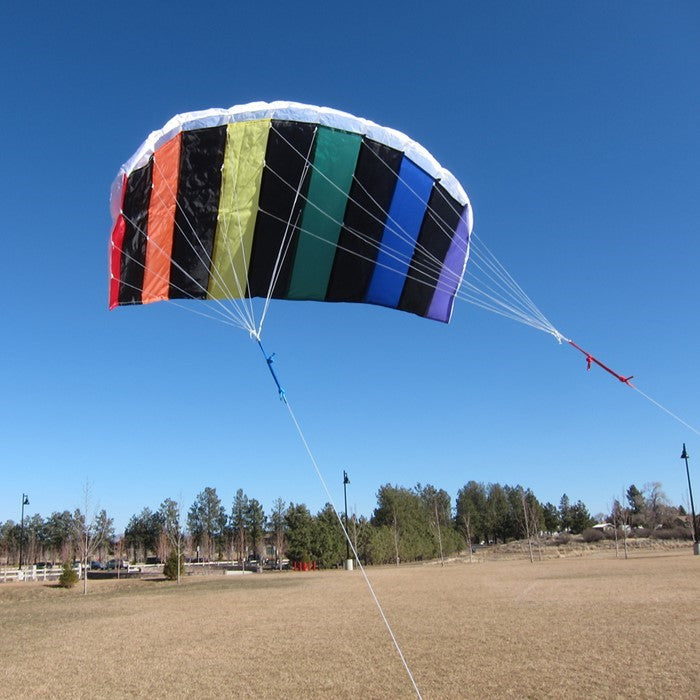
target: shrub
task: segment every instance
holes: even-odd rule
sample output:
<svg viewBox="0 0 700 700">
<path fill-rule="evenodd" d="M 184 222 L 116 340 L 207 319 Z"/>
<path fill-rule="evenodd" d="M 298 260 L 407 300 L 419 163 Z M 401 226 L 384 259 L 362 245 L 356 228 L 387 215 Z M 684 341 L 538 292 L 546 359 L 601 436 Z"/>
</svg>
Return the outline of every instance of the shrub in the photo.
<svg viewBox="0 0 700 700">
<path fill-rule="evenodd" d="M 592 528 L 588 528 L 581 533 L 583 541 L 588 543 L 600 541 L 600 540 L 604 539 L 604 534 L 600 530 Z"/>
<path fill-rule="evenodd" d="M 62 567 L 62 571 L 59 578 L 59 587 L 70 588 L 78 582 L 79 578 L 78 574 L 72 567 L 71 562 L 65 561 Z"/>
<path fill-rule="evenodd" d="M 646 538 L 651 537 L 652 531 L 646 528 L 641 527 L 637 527 L 632 529 L 628 536 L 628 537 L 633 538 Z"/>
<path fill-rule="evenodd" d="M 556 544 L 564 544 L 562 545 L 568 544 L 571 540 L 571 536 L 567 533 L 560 533 L 556 539 L 554 540 Z"/>
<path fill-rule="evenodd" d="M 692 534 L 689 529 L 682 527 L 677 527 L 675 528 L 665 528 L 654 531 L 653 536 L 654 538 L 663 540 L 676 539 L 684 539 L 682 540 L 692 539 Z"/>
<path fill-rule="evenodd" d="M 177 554 L 174 550 L 168 556 L 165 563 L 163 573 L 170 580 L 177 580 L 178 576 L 178 559 Z M 179 571 L 181 575 L 184 570 L 184 557 L 181 553 L 179 561 Z"/>
</svg>

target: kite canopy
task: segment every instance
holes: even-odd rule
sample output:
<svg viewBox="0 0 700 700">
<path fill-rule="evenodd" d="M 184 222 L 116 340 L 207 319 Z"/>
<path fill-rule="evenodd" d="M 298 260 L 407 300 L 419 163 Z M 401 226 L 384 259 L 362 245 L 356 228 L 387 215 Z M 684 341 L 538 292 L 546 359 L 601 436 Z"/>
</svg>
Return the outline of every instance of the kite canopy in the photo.
<svg viewBox="0 0 700 700">
<path fill-rule="evenodd" d="M 110 257 L 110 307 L 184 298 L 223 300 L 255 297 L 306 300 L 360 302 L 382 305 L 448 323 L 465 268 L 473 220 L 470 202 L 459 182 L 423 148 L 402 133 L 332 109 L 287 102 L 258 103 L 177 115 L 159 131 L 153 132 L 121 170 L 112 188 L 113 226 Z"/>
</svg>

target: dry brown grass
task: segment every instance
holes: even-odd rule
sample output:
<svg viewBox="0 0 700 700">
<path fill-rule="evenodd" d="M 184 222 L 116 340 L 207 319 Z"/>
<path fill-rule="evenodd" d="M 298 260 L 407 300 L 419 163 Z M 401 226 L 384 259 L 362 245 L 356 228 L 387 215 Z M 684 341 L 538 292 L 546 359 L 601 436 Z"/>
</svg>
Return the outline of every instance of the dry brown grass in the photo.
<svg viewBox="0 0 700 700">
<path fill-rule="evenodd" d="M 334 697 L 393 698 L 413 696 L 412 689 L 359 573 L 332 572 L 274 573 L 243 577 L 191 577 L 180 586 L 166 581 L 90 582 L 89 595 L 39 584 L 0 584 L 0 697 L 35 697 L 48 690 L 55 697 Z M 377 568 L 368 572 L 424 698 L 543 697 L 592 698 L 698 698 L 700 560 L 688 548 L 671 552 L 635 552 L 627 562 L 609 554 L 539 562 L 503 561 Z"/>
</svg>

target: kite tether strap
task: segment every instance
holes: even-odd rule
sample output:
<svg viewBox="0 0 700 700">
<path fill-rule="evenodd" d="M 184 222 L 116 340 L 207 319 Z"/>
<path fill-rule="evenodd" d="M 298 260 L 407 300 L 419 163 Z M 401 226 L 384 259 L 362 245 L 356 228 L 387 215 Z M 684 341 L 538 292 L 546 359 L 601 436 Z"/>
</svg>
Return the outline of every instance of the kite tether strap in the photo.
<svg viewBox="0 0 700 700">
<path fill-rule="evenodd" d="M 593 362 L 594 363 L 615 377 L 620 381 L 634 388 L 630 381 L 633 377 L 633 375 L 626 377 L 616 372 L 601 362 L 599 360 L 572 341 L 568 339 L 568 343 L 585 355 L 587 364 L 587 369 L 590 370 Z"/>
<path fill-rule="evenodd" d="M 614 371 L 572 341 L 562 336 L 562 339 L 569 343 L 573 347 L 585 355 L 589 371 L 593 362 L 616 378 L 621 382 L 627 385 L 678 422 L 696 434 L 700 436 L 700 431 L 651 397 L 645 393 L 630 381 L 634 376 L 625 377 Z"/>
<path fill-rule="evenodd" d="M 264 349 L 261 341 L 258 336 L 254 336 L 265 358 L 269 370 L 274 380 L 278 390 L 280 400 L 286 403 L 286 397 L 285 392 L 273 367 L 273 365 L 275 352 L 268 356 Z"/>
</svg>

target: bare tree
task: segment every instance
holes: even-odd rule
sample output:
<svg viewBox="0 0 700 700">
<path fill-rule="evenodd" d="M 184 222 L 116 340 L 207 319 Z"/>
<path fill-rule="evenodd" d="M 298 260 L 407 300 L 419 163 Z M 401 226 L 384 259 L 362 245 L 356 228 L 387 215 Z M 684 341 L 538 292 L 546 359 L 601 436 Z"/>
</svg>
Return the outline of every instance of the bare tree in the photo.
<svg viewBox="0 0 700 700">
<path fill-rule="evenodd" d="M 245 513 L 245 526 L 253 555 L 256 558 L 258 569 L 261 570 L 265 552 L 264 541 L 267 520 L 262 506 L 257 499 L 253 498 L 248 500 L 248 506 Z"/>
<path fill-rule="evenodd" d="M 542 519 L 542 509 L 531 491 L 522 491 L 521 494 L 525 532 L 528 543 L 529 556 L 531 563 L 534 563 L 532 541 L 535 540 L 537 546 L 538 556 L 538 560 L 542 561 L 542 556 L 540 536 L 540 522 Z"/>
<path fill-rule="evenodd" d="M 352 529 L 352 540 L 354 552 L 357 553 L 358 541 L 358 535 L 357 518 L 354 508 L 353 513 L 351 517 Z"/>
<path fill-rule="evenodd" d="M 277 560 L 278 570 L 282 570 L 282 560 L 284 555 L 285 543 L 285 519 L 286 505 L 282 498 L 278 498 L 273 504 L 273 507 L 269 522 L 274 543 Z"/>
<path fill-rule="evenodd" d="M 83 568 L 83 594 L 87 595 L 87 577 L 89 566 L 89 561 L 103 542 L 109 538 L 113 530 L 113 520 L 108 518 L 105 510 L 90 512 L 90 484 L 86 481 L 83 491 L 83 499 L 84 511 L 76 509 L 73 518 L 74 533 Z"/>
<path fill-rule="evenodd" d="M 628 559 L 627 537 L 631 516 L 630 509 L 624 507 L 619 500 L 614 499 L 612 513 L 613 525 L 615 529 L 616 553 L 616 557 L 619 556 L 618 539 L 618 528 L 622 534 L 624 554 L 624 558 Z"/>
<path fill-rule="evenodd" d="M 390 506 L 391 510 L 392 533 L 395 552 L 395 561 L 397 568 L 400 564 L 399 545 L 398 511 L 396 504 L 394 500 Z"/>
<path fill-rule="evenodd" d="M 473 559 L 471 525 L 471 514 L 468 510 L 467 512 L 461 516 L 465 526 L 466 539 L 469 555 L 469 559 L 470 563 L 473 563 Z"/>
<path fill-rule="evenodd" d="M 230 521 L 234 539 L 236 544 L 237 554 L 242 571 L 244 567 L 247 549 L 246 513 L 248 509 L 249 499 L 242 489 L 238 489 L 234 498 Z"/>
<path fill-rule="evenodd" d="M 534 563 L 532 546 L 532 542 L 530 520 L 528 516 L 528 504 L 527 504 L 524 491 L 521 494 L 523 513 L 524 523 L 526 536 L 528 544 L 529 557 L 531 563 Z"/>
<path fill-rule="evenodd" d="M 441 531 L 440 526 L 440 519 L 438 513 L 438 506 L 437 491 L 433 495 L 434 515 L 435 519 L 434 521 L 434 525 L 436 529 L 438 538 L 440 559 L 442 568 L 444 566 L 444 559 L 442 541 Z"/>
<path fill-rule="evenodd" d="M 124 534 L 123 533 L 116 536 L 114 543 L 114 553 L 117 560 L 116 573 L 117 571 L 117 579 L 120 579 L 121 568 L 121 564 L 124 558 L 126 551 Z"/>
<path fill-rule="evenodd" d="M 648 523 L 650 527 L 655 528 L 667 525 L 671 523 L 673 510 L 660 482 L 651 482 L 644 485 L 643 491 L 646 495 L 646 508 L 648 515 Z"/>
</svg>

